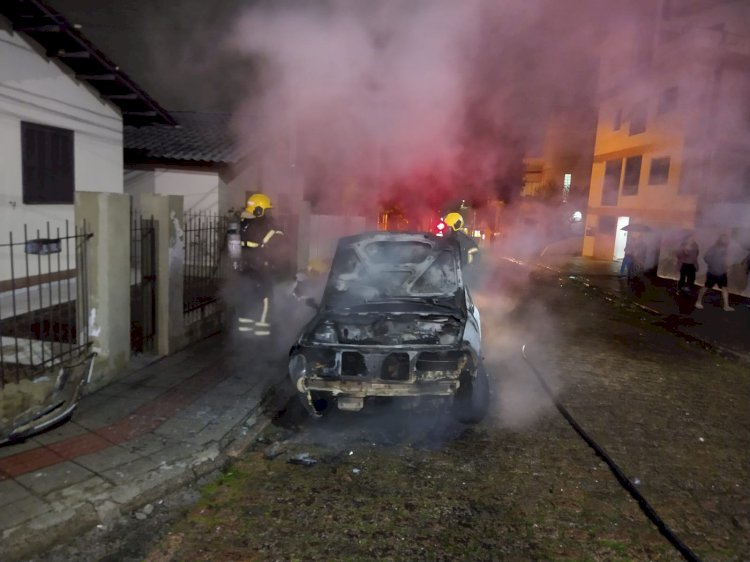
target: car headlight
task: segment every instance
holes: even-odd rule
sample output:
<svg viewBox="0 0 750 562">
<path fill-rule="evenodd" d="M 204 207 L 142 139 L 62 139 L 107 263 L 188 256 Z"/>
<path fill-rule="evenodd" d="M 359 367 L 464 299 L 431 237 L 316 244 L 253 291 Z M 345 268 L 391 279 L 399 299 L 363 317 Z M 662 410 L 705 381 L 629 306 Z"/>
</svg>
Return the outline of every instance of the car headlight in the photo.
<svg viewBox="0 0 750 562">
<path fill-rule="evenodd" d="M 306 360 L 303 354 L 297 354 L 292 356 L 289 362 L 289 374 L 293 380 L 298 380 L 306 375 Z"/>
<path fill-rule="evenodd" d="M 314 330 L 312 340 L 319 343 L 337 343 L 338 340 L 335 328 L 332 324 L 328 322 L 323 322 Z"/>
</svg>

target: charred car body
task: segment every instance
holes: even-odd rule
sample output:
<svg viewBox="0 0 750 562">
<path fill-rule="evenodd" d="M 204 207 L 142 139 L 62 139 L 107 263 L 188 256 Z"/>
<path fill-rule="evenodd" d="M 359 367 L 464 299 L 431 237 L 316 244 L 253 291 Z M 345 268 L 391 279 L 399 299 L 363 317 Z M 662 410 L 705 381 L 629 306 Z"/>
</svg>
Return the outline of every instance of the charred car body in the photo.
<svg viewBox="0 0 750 562">
<path fill-rule="evenodd" d="M 455 240 L 423 233 L 375 232 L 340 239 L 317 315 L 307 324 L 290 352 L 289 373 L 306 406 L 316 415 L 335 404 L 339 409 L 355 411 L 362 409 L 366 398 L 387 397 L 420 399 L 430 397 L 452 400 L 455 417 L 467 423 L 477 422 L 485 415 L 489 402 L 489 384 L 482 364 L 480 316 L 463 281 L 459 244 Z"/>
</svg>

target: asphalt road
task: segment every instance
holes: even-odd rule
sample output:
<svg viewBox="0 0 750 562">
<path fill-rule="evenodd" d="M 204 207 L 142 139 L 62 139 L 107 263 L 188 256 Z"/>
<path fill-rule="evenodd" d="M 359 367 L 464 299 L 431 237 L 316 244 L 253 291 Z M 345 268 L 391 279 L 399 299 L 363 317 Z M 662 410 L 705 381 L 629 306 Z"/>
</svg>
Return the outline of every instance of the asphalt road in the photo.
<svg viewBox="0 0 750 562">
<path fill-rule="evenodd" d="M 388 404 L 359 414 L 338 412 L 320 421 L 306 419 L 292 401 L 258 443 L 216 481 L 203 488 L 201 499 L 184 515 L 176 509 L 172 521 L 150 522 L 108 551 L 110 560 L 438 560 L 571 561 L 680 560 L 684 559 L 657 530 L 600 459 L 561 416 L 521 356 L 521 346 L 576 421 L 604 448 L 666 523 L 702 561 L 738 561 L 750 559 L 750 371 L 671 335 L 642 312 L 614 304 L 554 276 L 542 275 L 529 280 L 524 273 L 508 265 L 474 296 L 482 313 L 484 348 L 494 388 L 491 415 L 478 426 L 463 426 L 437 410 L 405 411 Z"/>
</svg>

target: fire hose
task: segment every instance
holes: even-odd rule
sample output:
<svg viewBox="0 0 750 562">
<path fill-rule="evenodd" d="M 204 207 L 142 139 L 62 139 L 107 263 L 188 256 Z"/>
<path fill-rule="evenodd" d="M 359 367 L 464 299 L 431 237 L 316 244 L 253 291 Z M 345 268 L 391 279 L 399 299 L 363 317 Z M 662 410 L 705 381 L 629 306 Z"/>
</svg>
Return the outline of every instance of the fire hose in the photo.
<svg viewBox="0 0 750 562">
<path fill-rule="evenodd" d="M 555 396 L 541 372 L 535 367 L 526 354 L 526 348 L 525 343 L 521 348 L 523 358 L 529 366 L 542 387 L 553 402 L 559 412 L 582 439 L 593 449 L 597 456 L 604 461 L 619 483 L 638 504 L 642 511 L 658 530 L 685 559 L 690 562 L 701 562 L 700 558 L 687 546 L 679 538 L 657 513 L 622 470 L 606 452 L 585 431 Z"/>
</svg>

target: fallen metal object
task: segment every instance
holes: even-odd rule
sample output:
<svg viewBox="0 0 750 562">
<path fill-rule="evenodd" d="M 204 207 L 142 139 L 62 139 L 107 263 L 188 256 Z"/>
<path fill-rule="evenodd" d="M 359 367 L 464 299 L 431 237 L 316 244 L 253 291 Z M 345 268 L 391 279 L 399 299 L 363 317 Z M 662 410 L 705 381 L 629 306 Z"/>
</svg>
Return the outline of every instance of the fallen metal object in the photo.
<svg viewBox="0 0 750 562">
<path fill-rule="evenodd" d="M 312 466 L 318 463 L 317 459 L 312 458 L 309 453 L 301 453 L 291 457 L 288 461 L 288 463 L 297 465 L 306 466 Z"/>
<path fill-rule="evenodd" d="M 69 418 L 77 406 L 85 386 L 90 382 L 95 355 L 91 353 L 73 358 L 66 363 L 50 369 L 33 378 L 23 379 L 13 383 L 6 383 L 0 390 L 0 445 L 23 440 Z"/>
</svg>

